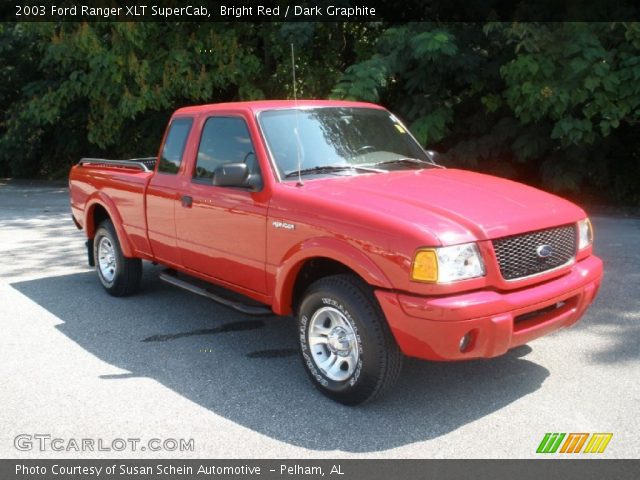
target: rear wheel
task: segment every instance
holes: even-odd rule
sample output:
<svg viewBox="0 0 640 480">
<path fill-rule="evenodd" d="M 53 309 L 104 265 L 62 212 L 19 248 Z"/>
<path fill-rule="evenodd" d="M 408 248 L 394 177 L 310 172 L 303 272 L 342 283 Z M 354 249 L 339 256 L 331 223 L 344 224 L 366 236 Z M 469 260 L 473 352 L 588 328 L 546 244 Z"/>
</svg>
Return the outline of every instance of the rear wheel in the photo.
<svg viewBox="0 0 640 480">
<path fill-rule="evenodd" d="M 298 311 L 298 321 L 300 348 L 303 362 L 314 385 L 326 396 L 346 405 L 356 405 L 371 400 L 389 390 L 395 383 L 400 373 L 403 358 L 370 287 L 353 275 L 336 275 L 321 279 L 311 285 L 305 294 Z"/>
<path fill-rule="evenodd" d="M 142 259 L 124 257 L 113 224 L 110 220 L 105 220 L 99 225 L 94 238 L 94 255 L 97 274 L 102 285 L 108 293 L 114 296 L 125 296 L 136 292 L 140 287 L 142 271 Z"/>
</svg>

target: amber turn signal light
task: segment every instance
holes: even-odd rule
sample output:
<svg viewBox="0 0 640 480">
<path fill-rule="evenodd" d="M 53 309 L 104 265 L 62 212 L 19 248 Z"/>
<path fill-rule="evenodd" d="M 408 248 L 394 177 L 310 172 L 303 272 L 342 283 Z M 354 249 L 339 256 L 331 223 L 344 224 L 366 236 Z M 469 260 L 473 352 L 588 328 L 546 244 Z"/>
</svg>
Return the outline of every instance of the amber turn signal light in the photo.
<svg viewBox="0 0 640 480">
<path fill-rule="evenodd" d="M 417 252 L 412 267 L 412 279 L 418 281 L 434 283 L 438 281 L 438 264 L 436 251 L 432 249 L 425 249 Z"/>
</svg>

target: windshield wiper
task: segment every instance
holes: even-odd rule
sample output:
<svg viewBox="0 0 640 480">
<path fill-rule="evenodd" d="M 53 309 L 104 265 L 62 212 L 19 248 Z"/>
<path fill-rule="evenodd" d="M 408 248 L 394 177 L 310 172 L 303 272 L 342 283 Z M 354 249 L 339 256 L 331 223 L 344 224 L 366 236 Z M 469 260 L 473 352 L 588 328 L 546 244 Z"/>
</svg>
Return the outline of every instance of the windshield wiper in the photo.
<svg viewBox="0 0 640 480">
<path fill-rule="evenodd" d="M 290 171 L 285 174 L 285 178 L 291 178 L 300 175 L 330 173 L 350 170 L 361 170 L 371 172 L 375 172 L 379 173 L 385 171 L 374 168 L 368 166 L 350 165 L 325 165 L 323 166 L 317 166 L 309 168 L 301 169 L 300 171 L 296 170 Z"/>
<path fill-rule="evenodd" d="M 419 164 L 432 167 L 439 167 L 441 166 L 430 161 L 415 158 L 407 157 L 403 157 L 395 159 L 383 161 L 373 164 L 374 167 L 377 166 L 395 164 L 401 163 L 414 165 Z"/>
</svg>

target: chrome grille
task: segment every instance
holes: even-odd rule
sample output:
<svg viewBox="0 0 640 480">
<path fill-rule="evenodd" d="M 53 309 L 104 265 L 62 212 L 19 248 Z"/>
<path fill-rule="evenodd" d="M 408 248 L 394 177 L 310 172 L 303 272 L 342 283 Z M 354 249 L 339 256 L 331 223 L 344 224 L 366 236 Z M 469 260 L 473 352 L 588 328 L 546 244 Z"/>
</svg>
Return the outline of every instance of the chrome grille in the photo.
<svg viewBox="0 0 640 480">
<path fill-rule="evenodd" d="M 493 240 L 493 245 L 502 276 L 506 280 L 512 280 L 536 274 L 562 266 L 572 260 L 576 252 L 576 229 L 574 225 L 566 225 L 564 226 L 516 235 Z M 538 253 L 538 249 L 545 245 L 551 247 L 551 251 L 549 255 L 543 258 Z"/>
</svg>

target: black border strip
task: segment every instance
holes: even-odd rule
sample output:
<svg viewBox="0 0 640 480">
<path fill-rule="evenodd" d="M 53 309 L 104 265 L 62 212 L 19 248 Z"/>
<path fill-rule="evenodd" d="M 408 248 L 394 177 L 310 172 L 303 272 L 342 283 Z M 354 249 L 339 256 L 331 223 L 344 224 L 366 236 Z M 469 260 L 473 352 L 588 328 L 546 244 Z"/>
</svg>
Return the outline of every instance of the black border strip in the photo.
<svg viewBox="0 0 640 480">
<path fill-rule="evenodd" d="M 232 1 L 208 0 L 196 0 L 187 3 L 171 0 L 130 1 L 120 2 L 113 0 L 62 0 L 55 2 L 43 0 L 2 0 L 0 7 L 0 20 L 10 22 L 23 21 L 27 22 L 50 21 L 68 22 L 73 21 L 160 21 L 223 22 L 314 21 L 390 22 L 429 21 L 444 22 L 529 21 L 547 22 L 558 21 L 632 21 L 640 19 L 640 3 L 634 0 L 297 0 L 236 0 Z M 111 15 L 89 14 L 88 8 L 113 8 Z M 221 6 L 234 6 L 235 10 L 226 9 L 227 15 L 221 15 Z M 173 9 L 171 15 L 159 14 L 169 8 Z M 52 12 L 54 2 L 58 9 Z M 189 11 L 183 8 L 190 4 Z M 25 11 L 24 6 L 32 7 Z M 269 7 L 271 15 L 266 14 Z"/>
<path fill-rule="evenodd" d="M 596 480 L 609 479 L 636 479 L 640 468 L 640 460 L 607 460 L 567 459 L 515 460 L 281 460 L 161 460 L 131 460 L 127 459 L 93 460 L 0 460 L 0 476 L 3 480 L 24 479 L 54 480 L 69 479 L 98 479 L 102 480 L 125 479 L 168 479 L 259 478 L 266 480 L 290 478 L 360 480 L 417 479 L 460 480 L 464 479 L 493 480 L 534 480 L 559 478 L 564 479 Z M 196 473 L 201 466 L 216 469 L 215 473 Z M 69 474 L 54 474 L 55 468 L 59 471 L 63 468 L 66 472 L 73 468 Z M 145 473 L 143 468 L 151 468 L 151 473 Z M 107 473 L 112 467 L 116 473 Z M 313 471 L 309 468 L 321 469 Z"/>
</svg>

